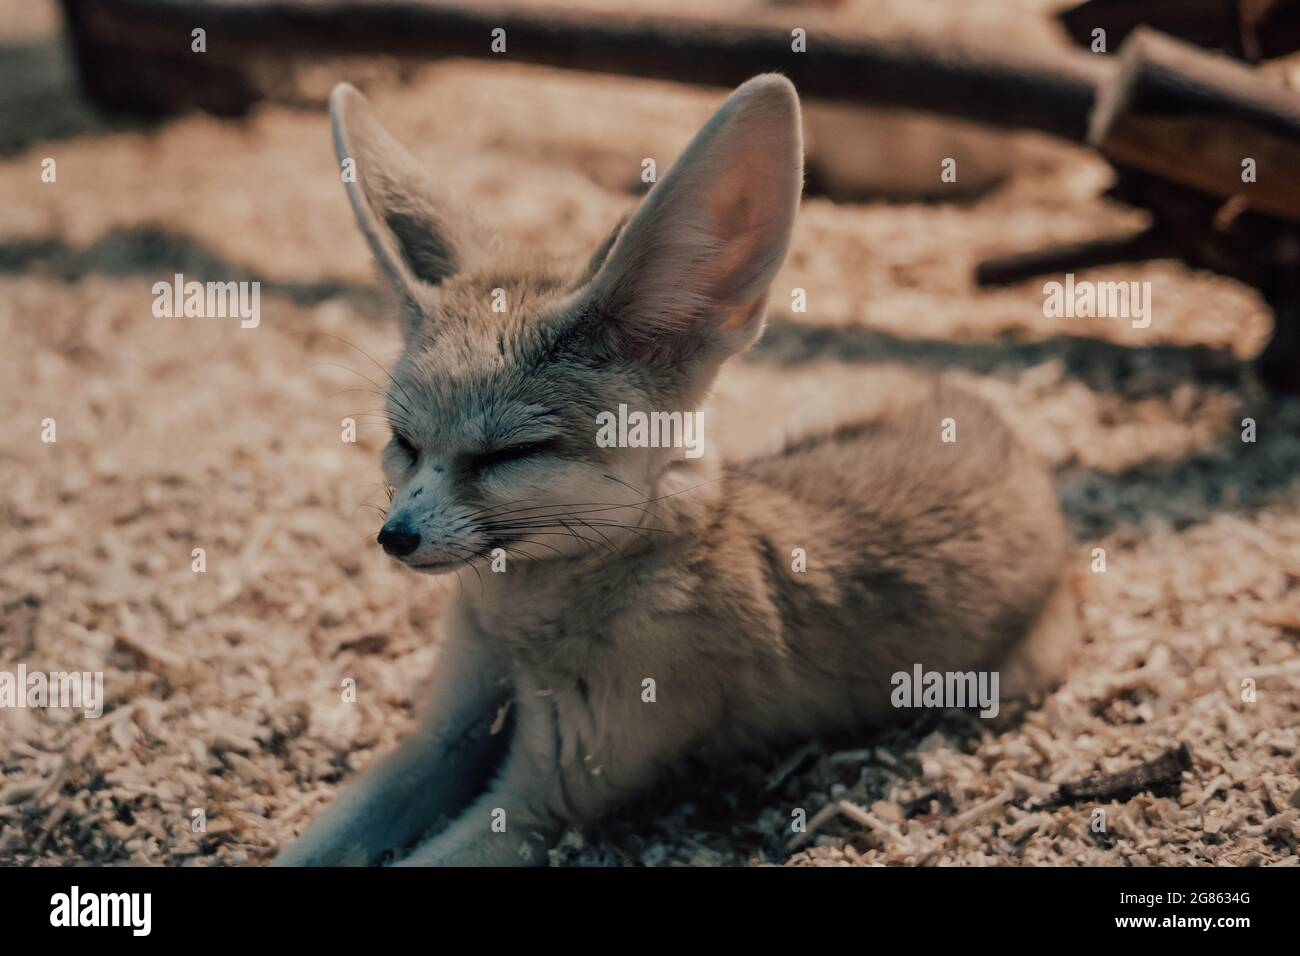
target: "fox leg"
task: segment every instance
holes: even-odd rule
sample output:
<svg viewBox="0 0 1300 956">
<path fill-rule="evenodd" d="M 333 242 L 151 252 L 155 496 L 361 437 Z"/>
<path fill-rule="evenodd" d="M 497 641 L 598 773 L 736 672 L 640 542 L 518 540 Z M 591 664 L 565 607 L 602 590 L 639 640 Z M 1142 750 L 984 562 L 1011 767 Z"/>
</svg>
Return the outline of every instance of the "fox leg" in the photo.
<svg viewBox="0 0 1300 956">
<path fill-rule="evenodd" d="M 580 692 L 549 691 L 542 697 L 526 676 L 517 674 L 516 723 L 509 750 L 491 785 L 444 830 L 426 837 L 394 865 L 404 866 L 546 866 L 549 852 L 568 826 L 591 824 L 650 783 L 657 767 L 669 762 L 670 754 L 662 750 L 645 750 L 635 761 L 627 759 L 636 748 L 620 738 L 608 737 L 590 719 L 591 710 Z M 607 729 L 631 726 L 636 722 L 624 713 L 607 712 Z"/>
<path fill-rule="evenodd" d="M 423 840 L 405 857 L 395 862 L 396 866 L 547 866 L 549 848 L 561 834 L 564 823 L 543 809 L 548 780 L 523 769 L 524 760 L 513 747 L 499 779 L 444 830 Z"/>
<path fill-rule="evenodd" d="M 422 715 L 418 729 L 397 748 L 344 789 L 326 811 L 274 860 L 276 866 L 375 865 L 387 851 L 398 851 L 411 844 L 443 817 L 453 817 L 482 791 L 504 753 L 510 734 L 497 727 L 498 714 L 509 695 L 487 650 L 473 641 L 450 642 L 439 655 L 430 702 Z"/>
</svg>

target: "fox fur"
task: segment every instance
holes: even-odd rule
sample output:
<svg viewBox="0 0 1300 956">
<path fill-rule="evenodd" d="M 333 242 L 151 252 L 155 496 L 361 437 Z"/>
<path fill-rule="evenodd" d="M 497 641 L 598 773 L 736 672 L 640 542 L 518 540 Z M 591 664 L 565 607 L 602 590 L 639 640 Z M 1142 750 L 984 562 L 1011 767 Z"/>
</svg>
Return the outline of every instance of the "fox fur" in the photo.
<svg viewBox="0 0 1300 956">
<path fill-rule="evenodd" d="M 362 774 L 277 862 L 282 865 L 541 865 L 565 829 L 591 823 L 700 752 L 731 759 L 774 745 L 901 718 L 890 703 L 891 675 L 920 664 L 930 671 L 998 671 L 1004 697 L 1039 695 L 1062 675 L 1076 632 L 1074 601 L 1065 583 L 1067 536 L 1049 475 L 986 402 L 942 380 L 897 370 L 841 377 L 815 368 L 761 389 L 748 385 L 743 367 L 719 378 L 723 363 L 761 335 L 770 287 L 789 249 L 802 186 L 801 123 L 796 90 L 781 76 L 764 75 L 739 86 L 632 214 L 585 263 L 570 265 L 515 251 L 476 225 L 389 134 L 359 92 L 341 84 L 330 99 L 337 153 L 357 163 L 348 191 L 359 224 L 397 298 L 404 347 L 387 397 L 394 433 L 383 463 L 395 493 L 381 539 L 407 566 L 430 574 L 477 571 L 443 620 L 436 671 L 416 732 L 397 751 Z M 673 447 L 599 447 L 596 416 L 620 407 L 703 414 L 708 422 L 706 453 L 692 459 Z M 957 440 L 940 439 L 949 418 Z"/>
</svg>

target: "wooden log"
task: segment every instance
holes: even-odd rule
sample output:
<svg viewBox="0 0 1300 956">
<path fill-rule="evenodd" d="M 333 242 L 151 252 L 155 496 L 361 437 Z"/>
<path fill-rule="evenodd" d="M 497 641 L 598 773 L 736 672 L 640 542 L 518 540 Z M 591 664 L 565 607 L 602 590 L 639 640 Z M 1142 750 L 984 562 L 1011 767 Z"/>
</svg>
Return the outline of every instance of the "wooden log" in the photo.
<svg viewBox="0 0 1300 956">
<path fill-rule="evenodd" d="M 1077 271 L 1112 264 L 1142 261 L 1174 255 L 1176 248 L 1162 228 L 1152 227 L 1129 235 L 1099 239 L 981 261 L 976 267 L 975 282 L 980 287 L 1009 285 L 1043 275 Z"/>
<path fill-rule="evenodd" d="M 1131 33 L 1143 25 L 1199 46 L 1226 51 L 1234 56 L 1254 61 L 1287 55 L 1300 49 L 1300 0 L 1088 0 L 1057 15 L 1069 35 L 1082 46 L 1092 48 L 1094 29 L 1104 29 L 1109 49 L 1118 49 Z"/>
<path fill-rule="evenodd" d="M 854 36 L 807 10 L 765 14 L 751 22 L 736 23 L 551 8 L 517 7 L 493 0 L 470 4 L 439 0 L 377 3 L 354 0 L 62 0 L 86 36 L 117 50 L 118 85 L 127 82 L 136 58 L 167 57 L 225 65 L 256 55 L 380 54 L 428 58 L 454 56 L 484 58 L 727 87 L 735 86 L 757 73 L 775 70 L 787 75 L 805 96 L 952 115 L 1002 128 L 1034 129 L 1078 142 L 1084 141 L 1097 86 L 1113 73 L 1106 59 L 1080 52 L 1009 50 L 994 43 L 987 48 L 920 37 Z M 191 30 L 206 29 L 207 53 L 190 55 Z M 806 29 L 806 52 L 793 51 L 793 29 Z M 493 30 L 505 30 L 506 52 L 492 52 Z"/>
<path fill-rule="evenodd" d="M 1276 309 L 1274 331 L 1265 348 L 1256 359 L 1256 368 L 1261 379 L 1269 389 L 1275 393 L 1290 395 L 1300 395 L 1300 300 L 1293 300 Z"/>
<path fill-rule="evenodd" d="M 210 58 L 191 52 L 189 45 L 172 43 L 143 52 L 129 34 L 123 35 L 108 10 L 93 1 L 65 0 L 63 7 L 72 50 L 78 66 L 78 78 L 83 93 L 99 110 L 153 119 L 162 117 L 194 106 L 219 116 L 241 116 L 261 95 L 245 70 L 228 59 Z"/>
<path fill-rule="evenodd" d="M 1182 773 L 1193 766 L 1193 758 L 1186 743 L 1182 743 L 1176 748 L 1171 748 L 1157 757 L 1139 765 L 1114 773 L 1098 773 L 1076 782 L 1065 783 L 1060 786 L 1053 803 L 1060 805 L 1083 802 L 1106 803 L 1113 801 L 1124 801 L 1141 792 L 1150 792 L 1157 795 L 1176 795 L 1181 787 Z"/>
<path fill-rule="evenodd" d="M 1133 167 L 1224 199 L 1241 196 L 1250 208 L 1300 222 L 1300 95 L 1263 77 L 1243 64 L 1146 30 L 1139 30 L 1128 40 L 1120 54 L 1120 74 L 1101 92 L 1090 124 L 1089 143 L 1116 165 Z M 1243 182 L 1243 161 L 1254 160 L 1257 182 Z"/>
</svg>

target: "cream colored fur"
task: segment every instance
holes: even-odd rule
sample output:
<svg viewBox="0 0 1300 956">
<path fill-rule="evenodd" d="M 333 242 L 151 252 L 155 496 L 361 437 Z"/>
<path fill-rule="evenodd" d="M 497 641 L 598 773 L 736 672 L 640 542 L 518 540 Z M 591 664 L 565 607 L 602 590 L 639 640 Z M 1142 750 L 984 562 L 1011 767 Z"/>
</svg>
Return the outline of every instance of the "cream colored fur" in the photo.
<svg viewBox="0 0 1300 956">
<path fill-rule="evenodd" d="M 1048 475 L 985 402 L 947 383 L 905 372 L 833 373 L 816 368 L 757 389 L 742 366 L 719 368 L 760 336 L 768 290 L 788 248 L 802 180 L 798 100 L 787 80 L 764 75 L 740 87 L 591 263 L 574 270 L 498 248 L 457 216 L 350 86 L 336 89 L 332 103 L 339 157 L 359 159 L 351 200 L 380 264 L 401 296 L 406 350 L 393 371 L 390 407 L 395 434 L 384 463 L 396 492 L 385 528 L 412 568 L 464 577 L 463 598 L 445 619 L 437 668 L 418 733 L 399 751 L 363 775 L 279 861 L 283 864 L 537 864 L 566 827 L 589 824 L 700 752 L 735 759 L 772 745 L 894 721 L 891 675 L 919 664 L 929 671 L 999 670 L 1004 694 L 1036 695 L 1060 677 L 1075 633 L 1073 598 L 1064 584 L 1066 533 Z M 706 454 L 691 460 L 679 449 L 598 447 L 595 416 L 618 405 L 705 413 Z M 956 421 L 957 442 L 940 439 L 945 418 Z M 494 290 L 505 290 L 506 312 L 492 311 Z"/>
</svg>

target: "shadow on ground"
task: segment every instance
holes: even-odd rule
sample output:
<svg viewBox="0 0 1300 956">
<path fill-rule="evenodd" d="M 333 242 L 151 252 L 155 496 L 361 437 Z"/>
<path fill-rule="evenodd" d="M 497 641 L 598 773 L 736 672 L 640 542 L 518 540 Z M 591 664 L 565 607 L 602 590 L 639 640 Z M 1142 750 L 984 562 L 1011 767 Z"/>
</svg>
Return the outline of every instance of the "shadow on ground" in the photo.
<svg viewBox="0 0 1300 956">
<path fill-rule="evenodd" d="M 182 273 L 194 281 L 259 282 L 264 293 L 285 296 L 298 305 L 313 305 L 335 298 L 344 298 L 359 306 L 372 306 L 381 301 L 378 292 L 370 286 L 341 282 L 293 282 L 274 279 L 253 270 L 227 261 L 192 239 L 160 229 L 146 227 L 112 232 L 86 248 L 74 248 L 57 239 L 0 242 L 0 275 L 18 273 L 43 274 L 71 282 L 91 275 L 122 276 L 145 276 L 152 280 L 169 281 L 173 274 Z"/>
<path fill-rule="evenodd" d="M 1258 433 L 1270 435 L 1270 441 L 1242 442 L 1240 421 L 1224 421 L 1220 442 L 1210 451 L 1172 461 L 1154 462 L 1119 472 L 1108 472 L 1067 464 L 1057 469 L 1057 487 L 1074 535 L 1081 540 L 1103 536 L 1125 525 L 1139 525 L 1154 516 L 1180 529 L 1207 520 L 1216 512 L 1253 510 L 1283 495 L 1300 496 L 1300 399 L 1268 399 L 1249 365 L 1226 351 L 1202 346 L 1159 345 L 1135 347 L 1079 336 L 1059 335 L 1036 343 L 1010 339 L 969 343 L 900 337 L 870 329 L 808 326 L 779 320 L 772 322 L 750 360 L 789 366 L 826 359 L 861 364 L 897 363 L 930 370 L 962 369 L 978 374 L 1012 378 L 1029 367 L 1059 359 L 1066 375 L 1097 391 L 1112 392 L 1132 399 L 1168 394 L 1184 382 L 1241 392 L 1245 400 L 1245 414 L 1255 419 Z"/>
<path fill-rule="evenodd" d="M 837 736 L 770 753 L 767 757 L 721 766 L 697 759 L 679 778 L 664 781 L 651 796 L 634 801 L 589 831 L 589 847 L 601 847 L 600 865 L 659 864 L 661 847 L 686 833 L 700 855 L 696 862 L 705 865 L 737 859 L 779 863 L 810 842 L 791 845 L 801 831 L 795 831 L 796 810 L 805 822 L 843 794 L 864 807 L 885 796 L 900 780 L 918 778 L 922 769 L 915 751 L 926 736 L 937 731 L 958 748 L 973 751 L 987 727 L 974 713 L 924 711 L 903 726 Z M 919 786 L 917 797 L 903 806 L 904 817 L 939 826 L 955 807 L 952 796 L 941 786 Z M 835 820 L 817 828 L 817 833 L 852 838 L 863 833 L 849 821 Z M 997 720 L 998 729 L 1013 729 L 1024 714 L 1007 714 Z M 561 845 L 560 859 L 583 852 L 576 847 Z"/>
<path fill-rule="evenodd" d="M 14 155 L 38 143 L 50 143 L 77 136 L 145 127 L 128 121 L 108 121 L 94 110 L 80 94 L 75 69 L 65 47 L 65 39 L 59 38 L 27 43 L 0 43 L 0 156 Z"/>
<path fill-rule="evenodd" d="M 790 366 L 827 359 L 845 363 L 906 365 L 933 371 L 954 369 L 1011 378 L 1027 368 L 1054 360 L 1062 362 L 1065 374 L 1094 390 L 1118 393 L 1130 398 L 1167 394 L 1183 382 L 1242 391 L 1259 430 L 1295 439 L 1242 443 L 1239 422 L 1225 422 L 1222 440 L 1211 451 L 1175 461 L 1157 462 L 1115 473 L 1068 465 L 1057 470 L 1058 487 L 1074 536 L 1088 540 L 1157 516 L 1179 529 L 1208 519 L 1217 511 L 1255 509 L 1283 493 L 1300 494 L 1300 400 L 1265 399 L 1249 364 L 1222 350 L 1200 345 L 1129 346 L 1080 336 L 1062 335 L 1031 343 L 1009 338 L 979 342 L 908 338 L 865 328 L 798 324 L 775 317 L 748 361 Z M 196 280 L 258 281 L 265 292 L 308 306 L 341 297 L 364 314 L 379 314 L 380 295 L 372 286 L 343 282 L 294 282 L 278 280 L 226 260 L 191 238 L 153 227 L 116 231 L 84 249 L 71 247 L 57 239 L 0 242 L 0 275 L 15 273 L 47 274 L 68 282 L 90 275 L 168 277 L 179 271 Z"/>
</svg>

